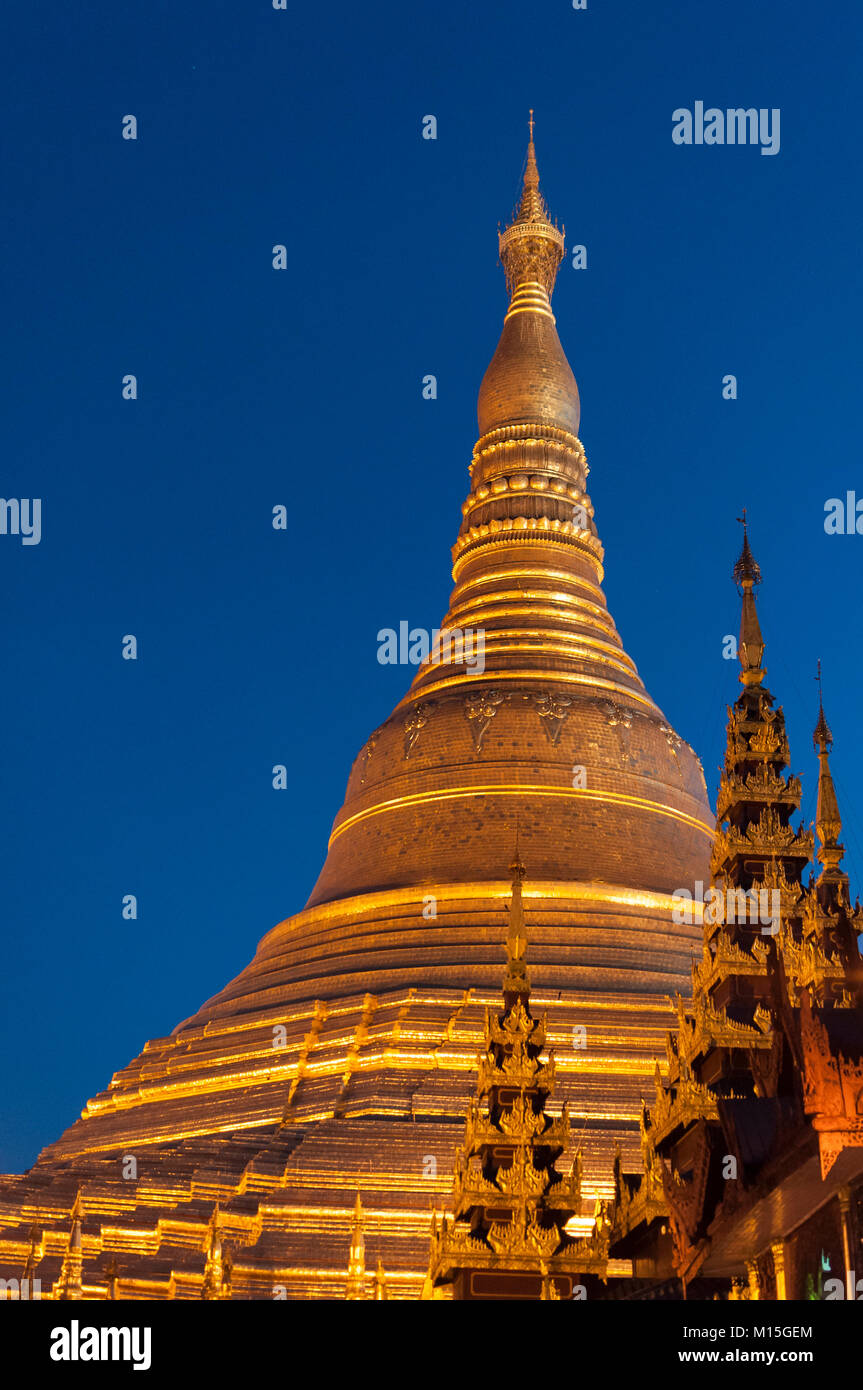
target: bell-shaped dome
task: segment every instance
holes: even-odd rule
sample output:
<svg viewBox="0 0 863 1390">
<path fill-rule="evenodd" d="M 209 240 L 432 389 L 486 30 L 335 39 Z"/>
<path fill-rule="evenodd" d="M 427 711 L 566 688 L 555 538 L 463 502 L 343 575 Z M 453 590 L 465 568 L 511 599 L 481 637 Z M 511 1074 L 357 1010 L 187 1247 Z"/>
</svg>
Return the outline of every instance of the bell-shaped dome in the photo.
<svg viewBox="0 0 863 1390">
<path fill-rule="evenodd" d="M 560 342 L 551 312 L 542 310 L 538 286 L 534 294 L 537 307 L 517 308 L 518 300 L 528 301 L 525 292 L 516 290 L 512 302 L 517 311 L 508 313 L 497 348 L 481 384 L 478 400 L 478 426 L 481 435 L 503 426 L 520 423 L 540 423 L 557 427 L 577 436 L 580 422 L 580 404 L 577 384 Z"/>
</svg>

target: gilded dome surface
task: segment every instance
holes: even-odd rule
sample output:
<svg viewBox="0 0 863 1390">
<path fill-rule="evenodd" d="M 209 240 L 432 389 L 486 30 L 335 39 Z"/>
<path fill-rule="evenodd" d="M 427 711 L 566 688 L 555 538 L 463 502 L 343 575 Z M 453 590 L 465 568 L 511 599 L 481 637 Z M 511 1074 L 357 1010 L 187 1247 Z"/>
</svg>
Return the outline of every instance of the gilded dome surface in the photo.
<svg viewBox="0 0 863 1390">
<path fill-rule="evenodd" d="M 541 421 L 577 435 L 580 421 L 580 403 L 576 380 L 562 348 L 553 319 L 537 313 L 524 312 L 507 317 L 496 351 L 481 384 L 478 400 L 478 424 L 481 435 L 506 424 Z"/>
</svg>

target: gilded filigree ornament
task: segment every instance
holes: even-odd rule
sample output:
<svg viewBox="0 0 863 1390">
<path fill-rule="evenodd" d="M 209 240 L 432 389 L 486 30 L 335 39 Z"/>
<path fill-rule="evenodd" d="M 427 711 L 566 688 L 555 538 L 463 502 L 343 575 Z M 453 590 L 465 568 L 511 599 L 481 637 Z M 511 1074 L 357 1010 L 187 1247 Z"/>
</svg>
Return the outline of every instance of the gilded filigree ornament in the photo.
<svg viewBox="0 0 863 1390">
<path fill-rule="evenodd" d="M 536 707 L 541 723 L 552 746 L 557 746 L 563 726 L 573 702 L 571 698 L 559 693 L 544 695 L 537 695 L 535 699 Z"/>
<path fill-rule="evenodd" d="M 365 783 L 369 769 L 369 765 L 377 744 L 381 729 L 377 728 L 369 737 L 362 751 L 362 760 L 360 778 L 361 785 Z"/>
<path fill-rule="evenodd" d="M 610 727 L 617 729 L 620 743 L 622 761 L 627 764 L 630 760 L 630 738 L 633 721 L 633 717 L 630 711 L 626 710 L 611 702 L 607 702 L 602 706 Z"/>
<path fill-rule="evenodd" d="M 487 1239 L 490 1247 L 496 1254 L 535 1257 L 539 1255 L 549 1256 L 554 1254 L 561 1242 L 561 1234 L 557 1225 L 544 1226 L 540 1224 L 535 1213 L 523 1205 L 516 1211 L 512 1220 L 507 1222 L 492 1222 L 488 1230 Z"/>
<path fill-rule="evenodd" d="M 475 752 L 478 756 L 482 751 L 484 738 L 490 725 L 505 697 L 501 692 L 494 690 L 483 692 L 476 692 L 466 695 L 464 705 L 465 715 L 469 723 L 473 740 Z"/>
<path fill-rule="evenodd" d="M 433 708 L 433 702 L 424 702 L 416 705 L 406 718 L 404 724 L 404 758 L 408 758 L 419 738 L 421 730 L 427 725 Z"/>
<path fill-rule="evenodd" d="M 673 759 L 682 785 L 685 785 L 685 780 L 680 760 L 679 752 L 682 745 L 682 740 L 671 727 L 664 724 L 660 726 L 661 731 L 665 736 L 666 741 Z"/>
<path fill-rule="evenodd" d="M 788 804 L 794 809 L 799 807 L 802 789 L 799 777 L 784 778 L 772 763 L 761 763 L 755 770 L 746 774 L 735 771 L 723 777 L 717 801 L 717 818 L 721 821 L 725 819 L 729 810 L 741 801 L 777 803 Z"/>
</svg>

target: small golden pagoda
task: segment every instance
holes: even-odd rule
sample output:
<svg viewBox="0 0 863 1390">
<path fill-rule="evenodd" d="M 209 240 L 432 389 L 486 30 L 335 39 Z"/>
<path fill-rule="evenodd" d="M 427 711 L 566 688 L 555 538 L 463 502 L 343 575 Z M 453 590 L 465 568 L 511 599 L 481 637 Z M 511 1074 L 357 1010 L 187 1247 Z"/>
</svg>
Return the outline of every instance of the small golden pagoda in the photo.
<svg viewBox="0 0 863 1390">
<path fill-rule="evenodd" d="M 442 1285 L 451 1285 L 454 1300 L 555 1299 L 586 1295 L 580 1279 L 586 1273 L 606 1274 L 608 1236 L 601 1220 L 591 1240 L 577 1239 L 565 1233 L 566 1222 L 581 1212 L 581 1161 L 577 1152 L 569 1175 L 561 1176 L 555 1165 L 570 1146 L 569 1109 L 565 1103 L 558 1118 L 548 1115 L 546 1104 L 554 1086 L 554 1057 L 541 1058 L 546 1045 L 545 1020 L 535 1020 L 530 1013 L 530 985 L 525 961 L 527 938 L 522 891 L 525 868 L 517 853 L 511 868 L 512 883 L 502 1015 L 485 1014 L 485 1051 L 478 1059 L 477 1094 L 469 1109 L 464 1142 L 457 1154 L 452 1199 L 453 1219 L 434 1220 L 426 1298 Z"/>
<path fill-rule="evenodd" d="M 84 1211 L 82 1197 L 79 1189 L 71 1214 L 71 1228 L 68 1245 L 62 1261 L 60 1276 L 55 1288 L 54 1297 L 59 1301 L 78 1300 L 84 1298 L 83 1285 L 83 1263 L 82 1230 Z"/>
<path fill-rule="evenodd" d="M 208 1231 L 206 1247 L 206 1259 L 201 1296 L 202 1300 L 223 1300 L 231 1298 L 231 1259 L 230 1252 L 224 1248 L 220 1223 L 219 1205 L 217 1201 Z"/>
<path fill-rule="evenodd" d="M 354 1212 L 354 1222 L 350 1244 L 346 1293 L 345 1298 L 352 1301 L 366 1299 L 366 1270 L 365 1259 L 364 1214 L 359 1191 L 356 1197 Z"/>
</svg>

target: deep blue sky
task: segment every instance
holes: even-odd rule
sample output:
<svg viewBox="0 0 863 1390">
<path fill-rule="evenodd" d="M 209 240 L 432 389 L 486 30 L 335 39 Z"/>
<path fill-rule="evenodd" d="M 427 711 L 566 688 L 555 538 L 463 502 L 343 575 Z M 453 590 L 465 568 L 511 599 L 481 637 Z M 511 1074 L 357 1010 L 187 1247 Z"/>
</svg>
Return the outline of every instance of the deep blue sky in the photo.
<svg viewBox="0 0 863 1390">
<path fill-rule="evenodd" d="M 18 5 L 4 26 L 3 91 L 3 496 L 43 499 L 42 544 L 0 536 L 4 625 L 2 867 L 4 1085 L 0 1170 L 26 1167 L 150 1037 L 163 1035 L 246 964 L 265 930 L 302 905 L 317 875 L 354 755 L 402 694 L 411 672 L 377 664 L 375 632 L 404 618 L 430 628 L 446 611 L 450 559 L 476 426 L 474 400 L 506 307 L 495 232 L 518 196 L 529 106 L 535 107 L 542 187 L 569 240 L 588 245 L 588 270 L 561 269 L 555 300 L 559 331 L 579 381 L 591 490 L 607 555 L 606 593 L 624 640 L 656 701 L 701 755 L 713 791 L 736 668 L 721 658 L 721 636 L 737 629 L 738 600 L 730 577 L 745 503 L 765 581 L 760 595 L 771 686 L 785 705 L 807 821 L 814 812 L 815 659 L 821 655 L 853 885 L 863 869 L 861 816 L 849 794 L 863 783 L 859 736 L 861 537 L 825 537 L 824 500 L 863 486 L 859 457 L 860 222 L 859 7 L 788 0 L 721 6 L 567 1 L 310 6 L 149 0 L 147 4 Z M 694 104 L 781 108 L 781 152 L 673 145 L 671 112 Z M 270 268 L 273 244 L 289 246 L 290 272 Z M 120 399 L 124 373 L 138 374 L 140 400 Z M 140 640 L 138 663 L 120 660 L 124 633 Z M 288 765 L 291 790 L 271 789 L 273 764 Z M 139 895 L 139 921 L 120 918 L 125 893 Z M 721 400 L 723 374 L 739 376 L 739 400 Z M 121 140 L 121 117 L 138 116 L 138 142 Z M 289 531 L 272 531 L 271 508 L 289 507 Z M 436 373 L 440 398 L 423 402 L 420 381 Z M 438 116 L 438 141 L 419 138 L 425 114 Z"/>
</svg>

